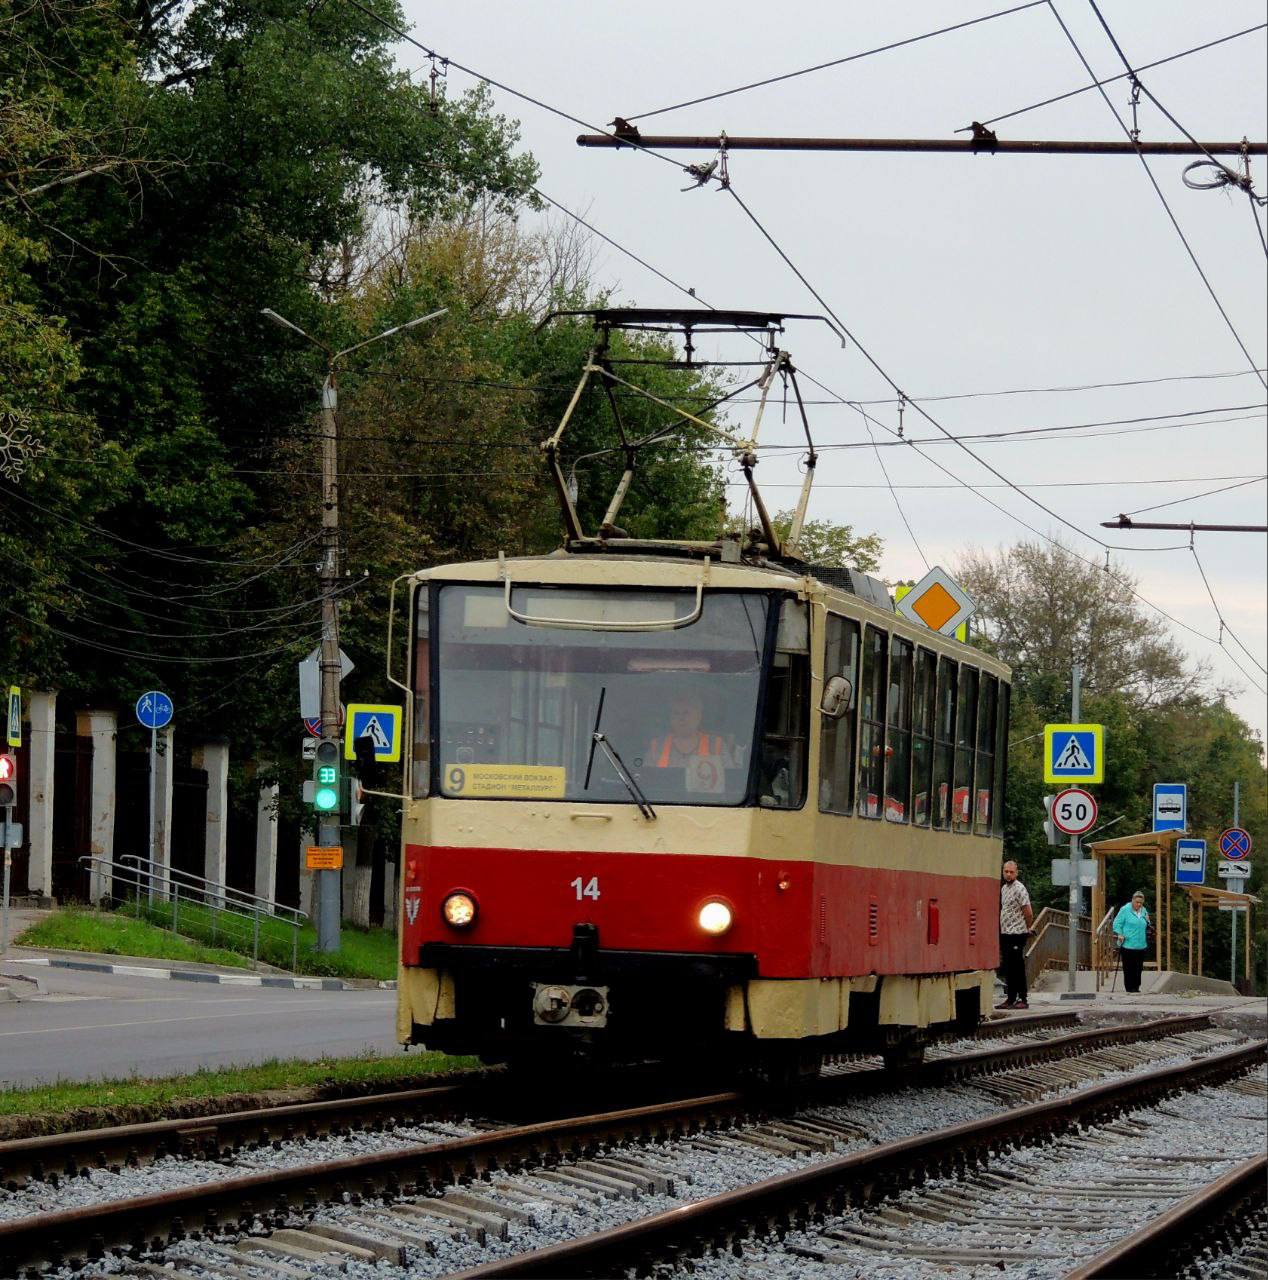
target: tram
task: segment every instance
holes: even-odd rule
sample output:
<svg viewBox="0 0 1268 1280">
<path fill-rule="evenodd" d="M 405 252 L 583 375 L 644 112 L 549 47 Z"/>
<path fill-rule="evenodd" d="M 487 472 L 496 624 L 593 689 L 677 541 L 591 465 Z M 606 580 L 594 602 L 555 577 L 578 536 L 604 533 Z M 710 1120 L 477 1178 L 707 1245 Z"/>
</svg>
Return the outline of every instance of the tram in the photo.
<svg viewBox="0 0 1268 1280">
<path fill-rule="evenodd" d="M 795 556 L 815 456 L 789 537 L 780 542 L 758 497 L 753 534 L 705 543 L 629 540 L 614 525 L 621 485 L 597 534 L 582 530 L 558 458 L 567 417 L 546 448 L 563 505 L 568 538 L 556 553 L 430 567 L 402 581 L 409 620 L 409 727 L 401 858 L 398 1035 L 401 1043 L 513 1062 L 674 1058 L 813 1071 L 824 1052 L 870 1051 L 910 1060 L 934 1028 L 973 1026 L 990 1007 L 998 953 L 997 918 L 1009 694 L 1009 669 L 980 651 L 898 615 L 885 584 L 854 570 L 815 568 Z M 603 377 L 605 337 L 613 326 L 701 317 L 701 312 L 599 312 L 587 376 Z M 772 334 L 784 317 L 708 312 L 708 320 Z M 751 485 L 756 430 L 736 446 Z M 782 377 L 796 371 L 772 339 L 769 366 Z"/>
</svg>

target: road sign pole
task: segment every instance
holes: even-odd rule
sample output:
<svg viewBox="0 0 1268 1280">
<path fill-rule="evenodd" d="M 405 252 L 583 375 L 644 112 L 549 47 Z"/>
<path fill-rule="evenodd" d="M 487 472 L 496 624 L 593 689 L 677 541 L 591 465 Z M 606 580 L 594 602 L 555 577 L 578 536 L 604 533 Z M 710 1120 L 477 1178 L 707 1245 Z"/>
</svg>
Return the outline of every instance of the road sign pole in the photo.
<svg viewBox="0 0 1268 1280">
<path fill-rule="evenodd" d="M 11 863 L 12 857 L 10 841 L 10 832 L 12 824 L 13 806 L 6 806 L 4 810 L 4 823 L 5 831 L 3 843 L 3 904 L 0 910 L 0 954 L 8 954 Z"/>
<path fill-rule="evenodd" d="M 1080 837 L 1073 834 L 1070 838 L 1070 881 L 1068 907 L 1069 920 L 1068 933 L 1068 993 L 1075 994 L 1077 983 L 1078 937 L 1078 918 L 1081 914 L 1082 899 L 1080 865 Z M 1080 689 L 1081 667 L 1077 661 L 1072 664 L 1071 721 L 1077 725 L 1080 720 Z"/>
<path fill-rule="evenodd" d="M 1237 958 L 1238 911 L 1230 911 L 1231 929 L 1230 980 L 1236 986 Z M 1233 828 L 1240 827 L 1239 803 L 1240 799 L 1240 782 L 1235 780 L 1233 786 Z M 1233 877 L 1224 877 L 1225 889 L 1231 890 L 1234 882 Z"/>
<path fill-rule="evenodd" d="M 156 824 L 156 781 L 157 759 L 157 729 L 151 728 L 150 735 L 149 788 L 148 894 L 148 903 L 153 906 L 155 894 Z"/>
</svg>

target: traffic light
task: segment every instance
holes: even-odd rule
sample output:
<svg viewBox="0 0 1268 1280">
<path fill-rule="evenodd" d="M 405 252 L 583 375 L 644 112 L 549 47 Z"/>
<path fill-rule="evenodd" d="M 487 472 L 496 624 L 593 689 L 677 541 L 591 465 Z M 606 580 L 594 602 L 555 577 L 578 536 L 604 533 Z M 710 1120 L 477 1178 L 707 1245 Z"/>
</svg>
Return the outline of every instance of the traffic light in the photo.
<svg viewBox="0 0 1268 1280">
<path fill-rule="evenodd" d="M 330 739 L 324 739 L 316 747 L 313 781 L 312 805 L 318 814 L 334 814 L 340 809 L 341 789 L 339 743 Z"/>
<path fill-rule="evenodd" d="M 1044 796 L 1043 801 L 1046 817 L 1044 824 L 1044 831 L 1049 845 L 1060 845 L 1064 843 L 1065 838 L 1057 829 L 1052 819 L 1051 812 L 1055 797 L 1051 796 Z"/>
<path fill-rule="evenodd" d="M 367 734 L 354 739 L 353 749 L 355 754 L 356 776 L 350 787 L 350 825 L 360 825 L 365 807 L 366 799 L 366 788 L 374 788 L 377 784 L 377 774 L 378 766 L 375 754 L 374 740 Z"/>
<path fill-rule="evenodd" d="M 16 757 L 10 753 L 0 754 L 0 807 L 14 806 L 17 802 L 17 790 L 18 774 Z"/>
</svg>

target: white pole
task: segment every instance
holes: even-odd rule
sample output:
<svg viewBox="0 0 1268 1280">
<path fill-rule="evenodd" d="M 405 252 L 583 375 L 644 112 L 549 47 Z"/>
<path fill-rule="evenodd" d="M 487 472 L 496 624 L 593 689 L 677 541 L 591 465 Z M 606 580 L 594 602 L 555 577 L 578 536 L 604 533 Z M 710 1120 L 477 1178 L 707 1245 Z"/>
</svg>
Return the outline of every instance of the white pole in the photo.
<svg viewBox="0 0 1268 1280">
<path fill-rule="evenodd" d="M 1238 911 L 1229 912 L 1231 919 L 1231 938 L 1230 981 L 1236 986 L 1237 958 Z M 1240 782 L 1235 779 L 1233 793 L 1233 827 L 1239 827 Z M 1232 877 L 1225 877 L 1225 888 L 1230 890 L 1235 882 Z"/>
<path fill-rule="evenodd" d="M 1068 933 L 1068 993 L 1075 993 L 1077 984 L 1078 938 L 1078 918 L 1081 913 L 1080 838 L 1072 835 L 1069 842 L 1070 854 L 1070 881 L 1068 905 L 1069 922 Z M 1076 660 L 1072 665 L 1071 720 L 1074 724 L 1079 723 L 1080 709 L 1080 689 L 1081 667 Z"/>
<path fill-rule="evenodd" d="M 0 954 L 7 954 L 9 928 L 10 882 L 12 857 L 10 841 L 10 829 L 12 824 L 13 806 L 6 806 L 3 811 L 3 819 L 5 827 L 3 842 L 3 905 L 0 914 Z"/>
</svg>

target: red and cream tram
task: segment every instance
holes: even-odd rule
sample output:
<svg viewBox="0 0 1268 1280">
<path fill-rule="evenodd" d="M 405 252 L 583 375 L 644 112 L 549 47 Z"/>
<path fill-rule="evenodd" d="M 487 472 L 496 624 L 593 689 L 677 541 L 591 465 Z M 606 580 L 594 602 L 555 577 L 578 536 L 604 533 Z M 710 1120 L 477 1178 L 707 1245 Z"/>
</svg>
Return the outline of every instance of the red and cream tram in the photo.
<svg viewBox="0 0 1268 1280">
<path fill-rule="evenodd" d="M 562 553 L 437 567 L 409 578 L 411 731 L 401 865 L 398 1039 L 495 1061 L 586 1054 L 608 1059 L 701 1054 L 813 1065 L 819 1053 L 865 1048 L 907 1055 L 939 1024 L 974 1025 L 993 997 L 1009 671 L 985 654 L 896 615 L 885 585 L 850 570 L 813 570 L 793 558 L 749 553 L 737 543 L 657 545 L 572 537 Z"/>
</svg>

